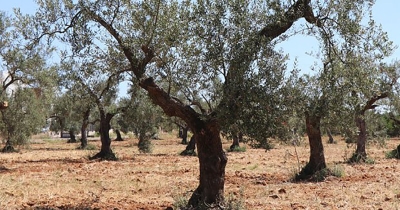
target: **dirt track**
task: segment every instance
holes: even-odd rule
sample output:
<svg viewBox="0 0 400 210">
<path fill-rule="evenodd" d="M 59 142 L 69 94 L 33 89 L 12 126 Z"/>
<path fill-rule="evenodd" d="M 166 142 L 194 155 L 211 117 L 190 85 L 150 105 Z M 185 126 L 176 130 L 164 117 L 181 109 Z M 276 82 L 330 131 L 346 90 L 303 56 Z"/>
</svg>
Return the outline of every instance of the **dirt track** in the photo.
<svg viewBox="0 0 400 210">
<path fill-rule="evenodd" d="M 132 139 L 121 142 L 112 142 L 112 148 L 121 161 L 111 162 L 88 161 L 88 157 L 98 151 L 80 151 L 75 149 L 79 144 L 68 144 L 63 141 L 40 141 L 30 145 L 30 149 L 21 149 L 21 153 L 7 154 L 0 154 L 0 209 L 36 209 L 48 207 L 55 209 L 164 209 L 172 204 L 175 200 L 186 197 L 197 187 L 198 165 L 197 157 L 185 157 L 177 155 L 186 146 L 178 144 L 181 140 L 169 137 L 162 140 L 156 140 L 153 154 L 140 154 L 136 146 L 137 140 Z M 344 142 L 333 145 L 325 145 L 326 161 L 330 167 L 337 167 L 344 170 L 345 176 L 341 178 L 329 177 L 325 182 L 315 183 L 293 183 L 289 181 L 299 166 L 294 146 L 277 144 L 275 149 L 269 151 L 250 149 L 243 153 L 229 153 L 225 185 L 226 197 L 232 197 L 244 202 L 247 209 L 400 209 L 400 166 L 397 160 L 385 159 L 385 152 L 394 148 L 400 141 L 391 139 L 386 148 L 371 145 L 366 152 L 375 160 L 375 164 L 353 165 L 343 164 L 344 158 L 352 152 L 354 148 L 348 148 Z M 296 148 L 300 165 L 304 165 L 308 158 L 308 148 L 305 144 Z M 90 141 L 90 144 L 99 145 L 99 141 Z M 225 142 L 225 148 L 229 148 L 229 142 Z"/>
</svg>

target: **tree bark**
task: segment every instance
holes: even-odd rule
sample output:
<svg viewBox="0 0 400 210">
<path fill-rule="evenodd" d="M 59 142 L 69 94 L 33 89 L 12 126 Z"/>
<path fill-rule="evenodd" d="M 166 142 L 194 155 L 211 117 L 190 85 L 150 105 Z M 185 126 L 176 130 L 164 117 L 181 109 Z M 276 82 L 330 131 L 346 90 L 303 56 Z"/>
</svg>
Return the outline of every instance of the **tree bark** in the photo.
<svg viewBox="0 0 400 210">
<path fill-rule="evenodd" d="M 196 154 L 195 150 L 196 148 L 196 142 L 195 138 L 196 139 L 194 135 L 193 135 L 190 140 L 188 145 L 186 146 L 185 150 L 180 153 L 181 155 L 188 156 L 195 156 Z"/>
<path fill-rule="evenodd" d="M 80 141 L 81 141 L 80 149 L 86 149 L 87 145 L 88 145 L 87 132 L 87 128 L 89 124 L 90 109 L 88 109 L 84 114 L 82 123 L 81 128 L 81 137 Z"/>
<path fill-rule="evenodd" d="M 198 155 L 200 166 L 200 184 L 194 192 L 189 200 L 188 205 L 192 207 L 197 207 L 205 205 L 210 207 L 214 206 L 216 207 L 223 204 L 224 200 L 224 192 L 225 170 L 227 162 L 227 158 L 224 151 L 223 152 L 222 143 L 220 137 L 220 131 L 218 125 L 214 122 L 205 122 L 202 126 L 198 124 L 197 129 L 193 130 L 198 150 Z"/>
<path fill-rule="evenodd" d="M 357 115 L 355 119 L 356 124 L 359 132 L 357 140 L 357 147 L 354 155 L 351 157 L 350 162 L 364 162 L 367 160 L 366 145 L 367 140 L 366 123 L 364 113 L 360 113 L 362 114 Z"/>
<path fill-rule="evenodd" d="M 240 143 L 243 139 L 243 135 L 242 132 L 239 132 L 232 135 L 232 137 L 233 141 L 231 147 L 230 145 L 230 150 L 232 151 L 236 148 L 240 147 Z"/>
<path fill-rule="evenodd" d="M 181 144 L 185 144 L 184 145 L 188 144 L 187 139 L 188 131 L 188 127 L 186 126 L 182 127 L 181 126 L 182 132 L 180 137 L 182 138 L 182 140 Z"/>
<path fill-rule="evenodd" d="M 119 129 L 115 129 L 115 132 L 117 136 L 115 140 L 116 141 L 122 141 L 125 139 L 122 138 L 121 133 Z"/>
<path fill-rule="evenodd" d="M 111 120 L 114 115 L 109 113 L 106 114 L 103 110 L 100 110 L 100 128 L 99 133 L 100 131 L 101 148 L 100 152 L 95 155 L 89 159 L 113 160 L 117 160 L 117 158 L 113 152 L 111 148 L 111 140 L 109 134 L 109 130 L 111 129 L 111 125 L 110 124 Z"/>
<path fill-rule="evenodd" d="M 76 143 L 77 142 L 75 134 L 75 131 L 72 129 L 70 129 L 69 132 L 70 139 L 66 142 L 69 143 Z"/>
<path fill-rule="evenodd" d="M 382 93 L 374 96 L 369 99 L 363 107 L 359 106 L 357 108 L 355 120 L 356 126 L 357 126 L 359 130 L 359 134 L 357 140 L 357 146 L 356 150 L 354 154 L 350 159 L 349 162 L 361 162 L 359 161 L 365 162 L 367 159 L 366 147 L 367 137 L 366 126 L 365 115 L 366 111 L 374 109 L 379 105 L 375 105 L 375 102 L 382 99 L 386 98 L 390 95 L 387 91 Z"/>
<path fill-rule="evenodd" d="M 326 168 L 326 164 L 324 154 L 324 150 L 321 135 L 320 127 L 320 123 L 321 117 L 312 115 L 306 112 L 306 129 L 309 141 L 310 149 L 310 156 L 309 161 L 306 166 L 302 169 L 295 179 L 298 180 L 303 180 L 310 179 L 317 172 L 321 170 Z"/>
</svg>

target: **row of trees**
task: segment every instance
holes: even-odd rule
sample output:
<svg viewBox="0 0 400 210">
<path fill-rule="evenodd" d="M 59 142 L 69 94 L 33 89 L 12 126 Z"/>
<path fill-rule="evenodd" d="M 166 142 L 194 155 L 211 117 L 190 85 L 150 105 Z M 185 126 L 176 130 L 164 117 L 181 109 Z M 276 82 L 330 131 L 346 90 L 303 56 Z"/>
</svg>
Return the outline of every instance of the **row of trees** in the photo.
<svg viewBox="0 0 400 210">
<path fill-rule="evenodd" d="M 366 114 L 384 102 L 386 110 L 392 111 L 391 119 L 396 123 L 399 62 L 387 63 L 385 59 L 393 53 L 394 45 L 372 18 L 373 1 L 333 0 L 320 0 L 273 1 L 263 0 L 245 1 L 241 0 L 212 2 L 203 0 L 191 1 L 158 0 L 148 1 L 108 1 L 104 0 L 88 1 L 61 0 L 57 1 L 38 0 L 39 9 L 33 15 L 21 14 L 17 9 L 12 17 L 1 13 L 1 54 L 7 76 L 3 83 L 2 97 L 11 96 L 9 108 L 2 112 L 3 126 L 10 125 L 5 122 L 19 115 L 4 115 L 13 111 L 22 111 L 24 116 L 33 116 L 29 110 L 41 111 L 41 116 L 54 117 L 59 123 L 60 129 L 74 130 L 80 127 L 82 138 L 82 149 L 87 145 L 85 130 L 90 123 L 98 122 L 102 148 L 93 158 L 115 159 L 109 134 L 113 118 L 121 131 L 133 131 L 144 144 L 152 133 L 153 125 L 162 119 L 156 113 L 162 112 L 169 117 L 176 117 L 181 125 L 193 133 L 197 147 L 200 169 L 199 185 L 190 198 L 188 205 L 193 207 L 222 205 L 224 198 L 225 169 L 227 158 L 222 147 L 221 133 L 238 139 L 242 137 L 266 145 L 270 138 L 287 138 L 289 131 L 305 129 L 310 144 L 310 158 L 308 163 L 298 175 L 297 179 L 306 179 L 326 167 L 323 147 L 321 126 L 344 133 L 352 133 L 347 129 L 354 126 L 358 129 L 357 148 L 351 161 L 365 161 L 367 157 L 366 149 L 367 131 Z M 287 67 L 287 56 L 275 46 L 296 34 L 315 37 L 321 46 L 314 54 L 321 62 L 311 66 L 313 74 L 299 75 L 300 70 L 295 64 L 293 70 Z M 17 99 L 17 94 L 6 94 L 9 84 L 18 84 L 20 92 L 36 90 L 28 87 L 40 88 L 41 94 L 27 94 L 32 100 L 40 97 L 43 102 L 36 105 L 31 102 L 18 110 L 11 102 Z M 130 85 L 130 96 L 123 99 L 117 99 L 118 84 L 127 80 Z M 3 128 L 9 138 L 25 129 Z M 28 103 L 29 99 L 20 99 L 20 103 Z"/>
</svg>

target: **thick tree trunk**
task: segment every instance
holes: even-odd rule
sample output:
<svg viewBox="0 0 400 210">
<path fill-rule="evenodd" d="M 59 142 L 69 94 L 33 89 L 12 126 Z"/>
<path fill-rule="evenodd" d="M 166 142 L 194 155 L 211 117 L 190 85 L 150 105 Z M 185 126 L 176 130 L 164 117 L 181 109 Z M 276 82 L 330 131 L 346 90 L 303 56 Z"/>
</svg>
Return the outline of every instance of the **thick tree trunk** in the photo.
<svg viewBox="0 0 400 210">
<path fill-rule="evenodd" d="M 100 152 L 95 155 L 89 159 L 93 159 L 112 160 L 117 160 L 116 156 L 115 155 L 111 149 L 111 140 L 109 135 L 109 131 L 111 128 L 110 122 L 113 116 L 114 115 L 101 113 L 100 122 L 100 128 L 99 133 L 100 131 L 101 148 Z"/>
<path fill-rule="evenodd" d="M 212 122 L 209 122 L 193 131 L 195 136 L 198 150 L 198 155 L 200 166 L 200 184 L 194 192 L 189 200 L 189 206 L 195 207 L 208 206 L 212 209 L 212 206 L 218 207 L 220 205 L 222 206 L 224 199 L 225 168 L 227 163 L 227 158 L 224 151 L 223 152 L 222 143 L 220 137 L 220 131 L 217 124 Z"/>
<path fill-rule="evenodd" d="M 324 154 L 324 150 L 321 135 L 320 126 L 320 122 L 321 118 L 318 116 L 312 116 L 306 113 L 306 128 L 309 141 L 310 149 L 310 158 L 308 163 L 300 172 L 296 177 L 296 180 L 303 180 L 310 179 L 317 172 L 321 170 L 326 168 L 326 164 Z"/>
<path fill-rule="evenodd" d="M 182 131 L 181 135 L 180 137 L 182 138 L 182 142 L 180 143 L 186 145 L 188 143 L 187 140 L 188 131 L 188 127 L 187 126 L 185 127 L 181 127 Z"/>
<path fill-rule="evenodd" d="M 195 156 L 196 154 L 195 150 L 196 148 L 196 142 L 195 138 L 196 139 L 194 135 L 193 135 L 190 140 L 188 145 L 186 146 L 185 150 L 180 153 L 181 155 L 190 156 Z"/>
<path fill-rule="evenodd" d="M 122 137 L 119 129 L 115 129 L 115 132 L 117 136 L 115 140 L 116 141 L 123 141 L 124 139 Z"/>
<path fill-rule="evenodd" d="M 77 142 L 75 134 L 75 131 L 72 129 L 70 129 L 69 132 L 70 139 L 66 142 L 69 143 L 76 143 Z"/>
<path fill-rule="evenodd" d="M 355 119 L 357 127 L 359 132 L 357 140 L 357 145 L 356 150 L 354 154 L 350 159 L 349 161 L 352 162 L 365 162 L 367 158 L 366 147 L 367 138 L 366 125 L 365 117 L 363 113 L 358 115 L 357 115 Z"/>
</svg>

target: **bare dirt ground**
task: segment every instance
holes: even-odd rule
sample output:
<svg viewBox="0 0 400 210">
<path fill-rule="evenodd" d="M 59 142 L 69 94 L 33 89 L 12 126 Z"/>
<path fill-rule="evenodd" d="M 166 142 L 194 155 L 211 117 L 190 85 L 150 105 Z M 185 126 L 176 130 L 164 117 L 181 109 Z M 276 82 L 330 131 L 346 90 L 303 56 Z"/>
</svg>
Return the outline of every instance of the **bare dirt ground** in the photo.
<svg viewBox="0 0 400 210">
<path fill-rule="evenodd" d="M 180 140 L 171 135 L 164 135 L 162 140 L 155 140 L 153 154 L 139 154 L 136 139 L 131 139 L 121 142 L 112 142 L 113 149 L 120 160 L 115 162 L 105 161 L 101 162 L 88 160 L 89 156 L 95 154 L 99 150 L 85 151 L 76 150 L 77 144 L 67 144 L 65 140 L 55 140 L 37 139 L 27 148 L 21 148 L 20 153 L 0 154 L 0 209 L 165 209 L 179 199 L 188 198 L 198 183 L 198 157 L 186 157 L 177 155 L 186 147 L 179 144 Z M 246 209 L 400 209 L 400 168 L 398 160 L 385 159 L 385 152 L 395 148 L 400 141 L 395 138 L 387 142 L 386 149 L 375 145 L 369 146 L 367 152 L 375 160 L 375 164 L 351 165 L 344 163 L 345 158 L 350 156 L 355 147 L 349 148 L 342 140 L 337 144 L 325 145 L 326 161 L 330 167 L 345 171 L 344 178 L 330 177 L 325 181 L 317 183 L 291 183 L 290 179 L 299 167 L 305 164 L 308 159 L 308 147 L 306 143 L 298 147 L 276 143 L 275 148 L 269 151 L 247 148 L 246 152 L 236 153 L 228 153 L 225 188 L 226 196 L 244 202 Z M 89 143 L 99 146 L 99 140 Z M 225 142 L 223 147 L 228 148 L 230 142 Z"/>
</svg>

